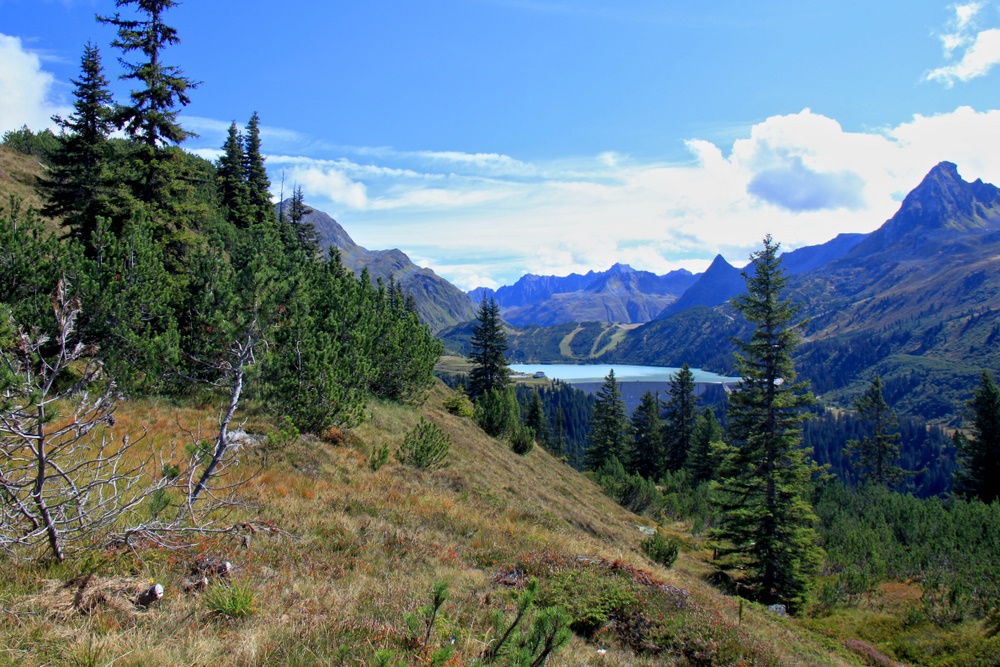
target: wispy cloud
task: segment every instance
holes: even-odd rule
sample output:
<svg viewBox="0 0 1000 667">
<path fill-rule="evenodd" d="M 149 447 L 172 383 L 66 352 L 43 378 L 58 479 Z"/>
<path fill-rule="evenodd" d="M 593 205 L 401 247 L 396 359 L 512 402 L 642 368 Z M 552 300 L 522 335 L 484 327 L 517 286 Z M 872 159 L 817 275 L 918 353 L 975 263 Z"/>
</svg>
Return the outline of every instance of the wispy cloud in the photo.
<svg viewBox="0 0 1000 667">
<path fill-rule="evenodd" d="M 702 271 L 717 252 L 741 265 L 766 233 L 772 233 L 788 249 L 827 241 L 840 232 L 870 232 L 895 212 L 901 198 L 940 160 L 954 160 L 965 178 L 1000 182 L 1000 138 L 1000 111 L 979 112 L 965 106 L 947 114 L 915 117 L 907 123 L 867 132 L 847 132 L 835 120 L 807 110 L 757 122 L 737 141 L 716 143 L 696 138 L 687 143 L 690 159 L 683 162 L 642 161 L 614 153 L 533 163 L 502 155 L 484 158 L 487 163 L 518 166 L 511 175 L 484 175 L 477 154 L 396 152 L 390 149 L 357 150 L 370 161 L 271 155 L 272 179 L 281 171 L 304 187 L 308 203 L 335 216 L 360 244 L 373 248 L 398 247 L 463 288 L 509 283 L 525 272 L 561 274 L 606 268 L 619 260 L 660 273 L 682 267 Z"/>
<path fill-rule="evenodd" d="M 945 57 L 953 62 L 930 71 L 926 76 L 927 80 L 940 82 L 950 87 L 958 81 L 965 82 L 988 74 L 1000 61 L 1000 28 L 981 28 L 980 20 L 987 6 L 987 2 L 968 2 L 953 5 L 954 15 L 946 29 L 940 36 Z"/>
</svg>

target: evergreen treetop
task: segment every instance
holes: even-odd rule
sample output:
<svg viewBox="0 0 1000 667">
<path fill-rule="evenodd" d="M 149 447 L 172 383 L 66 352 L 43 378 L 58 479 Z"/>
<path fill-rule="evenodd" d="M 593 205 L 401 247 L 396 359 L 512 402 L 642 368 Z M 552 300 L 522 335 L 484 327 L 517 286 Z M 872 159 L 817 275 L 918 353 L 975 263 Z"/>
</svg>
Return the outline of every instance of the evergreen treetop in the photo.
<svg viewBox="0 0 1000 667">
<path fill-rule="evenodd" d="M 596 396 L 596 401 L 588 435 L 588 448 L 585 454 L 584 466 L 590 470 L 599 470 L 614 457 L 625 466 L 631 462 L 629 423 L 626 409 L 612 368 Z"/>
<path fill-rule="evenodd" d="M 137 81 L 140 85 L 131 92 L 131 104 L 119 107 L 117 124 L 125 130 L 128 136 L 140 141 L 150 148 L 156 148 L 166 144 L 179 144 L 192 135 L 177 123 L 178 106 L 189 105 L 188 90 L 196 88 L 198 83 L 184 76 L 177 66 L 164 65 L 161 60 L 161 53 L 165 47 L 179 43 L 176 29 L 163 23 L 163 13 L 180 3 L 173 0 L 116 0 L 116 7 L 135 5 L 136 11 L 145 17 L 141 19 L 123 18 L 119 12 L 112 16 L 98 16 L 98 21 L 116 27 L 118 36 L 111 44 L 126 54 L 139 51 L 145 59 L 133 64 L 124 58 L 119 59 L 125 71 L 121 79 Z"/>
<path fill-rule="evenodd" d="M 651 391 L 646 391 L 631 418 L 632 446 L 633 453 L 631 471 L 647 479 L 658 479 L 666 469 L 663 428 L 660 417 L 663 406 L 659 396 Z"/>
<path fill-rule="evenodd" d="M 477 318 L 472 330 L 470 360 L 474 366 L 468 377 L 468 391 L 470 399 L 474 401 L 482 395 L 492 391 L 505 388 L 509 381 L 510 372 L 505 354 L 508 347 L 507 337 L 499 311 L 499 305 L 492 297 L 488 299 L 484 297 L 477 313 Z"/>
<path fill-rule="evenodd" d="M 97 218 L 109 212 L 107 201 L 112 188 L 106 143 L 114 127 L 112 116 L 112 96 L 108 89 L 108 81 L 104 75 L 98 48 L 88 42 L 81 60 L 81 77 L 74 81 L 74 113 L 65 119 L 54 115 L 53 120 L 62 130 L 57 147 L 50 155 L 51 168 L 40 184 L 48 199 L 43 211 L 48 216 L 61 217 L 70 235 L 87 242 L 97 225 Z"/>
<path fill-rule="evenodd" d="M 666 407 L 664 434 L 666 461 L 667 468 L 672 471 L 680 470 L 685 464 L 691 444 L 697 418 L 697 407 L 698 399 L 695 393 L 695 385 L 694 376 L 686 362 L 672 377 Z"/>
</svg>

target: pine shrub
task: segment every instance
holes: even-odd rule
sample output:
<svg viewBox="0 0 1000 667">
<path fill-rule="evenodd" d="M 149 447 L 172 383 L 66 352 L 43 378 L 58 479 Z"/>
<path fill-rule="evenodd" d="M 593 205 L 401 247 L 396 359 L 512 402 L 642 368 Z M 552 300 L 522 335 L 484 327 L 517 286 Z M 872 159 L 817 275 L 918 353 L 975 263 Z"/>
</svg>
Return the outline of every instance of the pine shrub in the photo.
<svg viewBox="0 0 1000 667">
<path fill-rule="evenodd" d="M 535 443 L 534 438 L 534 433 L 530 428 L 520 425 L 513 429 L 509 438 L 511 449 L 517 454 L 522 456 L 527 454 L 533 448 Z"/>
<path fill-rule="evenodd" d="M 473 405 L 463 390 L 460 388 L 444 400 L 443 405 L 448 412 L 454 415 L 469 418 L 474 417 L 474 409 Z"/>
<path fill-rule="evenodd" d="M 440 427 L 421 418 L 419 424 L 405 435 L 404 440 L 397 453 L 397 459 L 403 464 L 422 469 L 434 469 L 444 466 L 450 445 L 450 438 Z"/>
<path fill-rule="evenodd" d="M 676 539 L 666 540 L 658 530 L 654 535 L 641 542 L 640 546 L 644 553 L 653 561 L 665 567 L 669 568 L 674 564 L 678 556 L 680 544 Z"/>
<path fill-rule="evenodd" d="M 515 390 L 511 386 L 503 389 L 496 389 L 485 392 L 476 399 L 474 413 L 475 422 L 491 437 L 503 437 L 513 432 L 520 424 L 520 408 L 516 398 Z"/>
</svg>

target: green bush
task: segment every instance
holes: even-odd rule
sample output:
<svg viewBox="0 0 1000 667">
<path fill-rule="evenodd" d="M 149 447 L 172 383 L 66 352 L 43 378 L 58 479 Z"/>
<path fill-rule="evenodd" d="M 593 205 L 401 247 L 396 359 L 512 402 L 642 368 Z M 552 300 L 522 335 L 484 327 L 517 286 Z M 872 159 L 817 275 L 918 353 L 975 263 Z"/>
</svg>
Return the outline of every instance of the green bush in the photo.
<svg viewBox="0 0 1000 667">
<path fill-rule="evenodd" d="M 680 543 L 674 539 L 666 540 L 658 530 L 654 535 L 641 542 L 640 546 L 644 553 L 652 560 L 668 568 L 672 566 L 678 557 Z"/>
<path fill-rule="evenodd" d="M 463 390 L 460 388 L 444 400 L 443 405 L 448 412 L 454 415 L 469 418 L 474 417 L 474 406 Z"/>
<path fill-rule="evenodd" d="M 523 425 L 518 425 L 510 434 L 509 440 L 512 450 L 517 454 L 522 456 L 526 454 L 533 448 L 535 443 L 533 430 Z"/>
<path fill-rule="evenodd" d="M 625 613 L 636 608 L 638 598 L 625 581 L 610 573 L 594 569 L 581 569 L 559 572 L 544 582 L 544 587 L 540 590 L 537 600 L 540 607 L 561 607 L 571 618 L 570 628 L 575 632 L 589 638 L 613 617 Z"/>
<path fill-rule="evenodd" d="M 616 457 L 612 456 L 595 474 L 594 479 L 606 494 L 622 506 L 637 514 L 659 506 L 662 501 L 660 494 L 652 480 L 647 480 L 638 474 L 630 474 L 626 472 L 623 465 Z"/>
<path fill-rule="evenodd" d="M 373 450 L 368 458 L 368 465 L 371 471 L 376 472 L 384 466 L 388 461 L 390 450 L 388 444 L 383 444 L 383 445 Z"/>
<path fill-rule="evenodd" d="M 432 469 L 444 466 L 450 446 L 450 438 L 440 427 L 421 418 L 417 426 L 407 433 L 402 444 L 397 452 L 397 459 L 403 464 L 422 469 Z"/>
<path fill-rule="evenodd" d="M 512 386 L 507 388 L 488 391 L 477 398 L 474 409 L 474 418 L 478 425 L 490 436 L 499 438 L 511 434 L 520 424 L 520 408 L 517 402 L 515 390 Z"/>
</svg>

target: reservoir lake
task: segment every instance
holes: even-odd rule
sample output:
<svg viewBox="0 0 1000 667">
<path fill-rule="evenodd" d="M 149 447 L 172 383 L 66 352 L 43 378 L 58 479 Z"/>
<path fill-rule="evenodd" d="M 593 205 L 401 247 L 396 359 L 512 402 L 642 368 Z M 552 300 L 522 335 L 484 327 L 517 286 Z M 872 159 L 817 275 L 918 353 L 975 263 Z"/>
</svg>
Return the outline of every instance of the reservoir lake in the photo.
<svg viewBox="0 0 1000 667">
<path fill-rule="evenodd" d="M 561 380 L 570 384 L 588 383 L 601 383 L 613 368 L 617 382 L 660 382 L 669 383 L 680 368 L 628 365 L 622 364 L 602 365 L 541 364 L 511 364 L 510 369 L 517 373 L 523 373 L 530 376 L 539 371 L 544 372 L 547 378 Z M 731 383 L 739 381 L 740 377 L 728 377 L 695 368 L 691 368 L 695 383 Z"/>
</svg>

